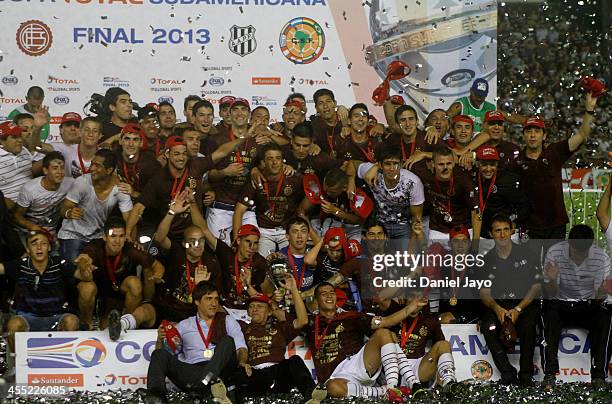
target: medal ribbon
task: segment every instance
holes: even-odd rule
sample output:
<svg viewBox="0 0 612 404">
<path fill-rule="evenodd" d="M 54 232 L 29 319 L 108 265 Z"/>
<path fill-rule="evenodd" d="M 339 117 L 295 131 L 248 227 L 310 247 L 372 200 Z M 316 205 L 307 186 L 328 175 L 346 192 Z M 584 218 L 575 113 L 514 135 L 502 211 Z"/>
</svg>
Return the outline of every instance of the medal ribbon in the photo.
<svg viewBox="0 0 612 404">
<path fill-rule="evenodd" d="M 447 192 L 447 194 L 448 200 L 446 205 L 447 214 L 450 215 L 452 214 L 451 197 L 452 192 L 453 194 L 454 186 L 454 174 L 452 174 L 450 179 L 449 188 Z M 437 178 L 438 177 L 433 176 L 436 184 L 437 190 L 441 195 L 443 193 L 442 192 L 440 184 Z"/>
<path fill-rule="evenodd" d="M 319 338 L 319 328 L 320 314 L 315 315 L 315 332 L 314 339 L 315 351 L 318 351 L 327 333 L 329 326 L 331 323 L 331 321 L 327 320 L 327 324 Z"/>
<path fill-rule="evenodd" d="M 199 322 L 199 317 L 200 316 L 196 315 L 195 319 L 199 334 L 200 334 L 201 338 L 204 343 L 206 349 L 208 349 L 208 347 L 211 341 L 211 337 L 214 324 L 214 317 L 213 319 L 208 330 L 207 335 L 206 337 L 205 337 L 201 326 Z"/>
<path fill-rule="evenodd" d="M 483 201 L 483 190 L 480 172 L 478 175 L 479 197 L 479 204 L 480 214 L 483 214 L 487 203 L 490 196 L 494 188 L 497 173 L 496 172 L 492 178 L 487 194 L 486 198 L 487 199 Z"/>
<path fill-rule="evenodd" d="M 419 318 L 418 314 L 412 322 L 412 323 L 410 327 L 406 333 L 406 323 L 405 319 L 402 323 L 401 338 L 401 343 L 400 345 L 402 349 L 404 348 L 408 340 L 414 329 Z"/>
<path fill-rule="evenodd" d="M 276 191 L 274 197 L 275 199 L 279 196 L 284 180 L 284 173 L 282 173 L 279 180 L 277 184 Z M 269 191 L 269 185 L 267 180 L 264 180 L 264 193 L 267 199 L 269 200 L 270 196 Z M 273 203 L 269 203 L 270 209 L 273 215 L 275 212 L 276 202 L 271 202 Z"/>
<path fill-rule="evenodd" d="M 159 138 L 156 139 L 155 150 L 155 157 L 158 157 L 160 153 L 160 149 L 161 147 Z"/>
<path fill-rule="evenodd" d="M 376 163 L 375 159 L 373 155 L 372 143 L 371 139 L 368 139 L 368 142 L 367 151 L 364 149 L 359 145 L 357 143 L 353 142 L 355 145 L 362 153 L 370 163 Z"/>
<path fill-rule="evenodd" d="M 115 257 L 113 261 L 107 255 L 105 250 L 104 254 L 105 262 L 105 268 L 113 286 L 113 287 L 117 288 L 116 279 L 116 275 L 115 273 L 119 266 L 121 262 L 122 256 L 122 251 Z"/>
<path fill-rule="evenodd" d="M 185 273 L 187 281 L 189 294 L 193 294 L 192 293 L 196 285 L 195 282 L 195 273 L 196 269 L 194 267 L 193 275 L 193 279 L 192 280 L 191 272 L 191 268 L 190 263 L 186 255 Z M 201 258 L 196 264 L 196 268 L 200 265 L 202 265 L 202 263 Z"/>
<path fill-rule="evenodd" d="M 242 283 L 240 277 L 240 270 L 242 267 L 239 262 L 238 259 L 238 252 L 236 252 L 234 259 L 234 271 L 235 275 L 236 291 L 237 295 L 240 296 L 242 295 L 243 291 Z M 248 268 L 249 267 L 251 267 L 253 258 L 251 257 L 245 264 L 244 266 Z"/>
<path fill-rule="evenodd" d="M 80 146 L 81 145 L 77 146 L 77 153 L 82 174 L 86 174 L 90 172 L 90 170 L 88 167 L 86 170 L 80 151 Z"/>
<path fill-rule="evenodd" d="M 413 155 L 416 147 L 416 135 L 415 138 L 411 144 L 411 148 L 410 155 L 407 156 L 406 154 L 405 145 L 403 139 L 400 139 L 400 143 L 402 152 L 402 161 L 408 160 L 407 159 L 407 158 Z"/>
<path fill-rule="evenodd" d="M 239 150 L 236 150 L 235 153 L 235 159 L 237 163 L 242 164 L 243 162 L 241 155 Z M 229 133 L 230 141 L 234 141 L 235 140 L 235 136 L 231 127 Z"/>
<path fill-rule="evenodd" d="M 298 280 L 298 278 L 297 267 L 296 267 L 293 255 L 291 251 L 289 246 L 287 251 L 289 262 L 293 271 L 294 277 L 296 280 L 298 290 L 299 288 L 300 290 L 303 283 L 304 276 L 306 271 L 305 272 L 304 263 L 302 266 L 302 270 Z"/>
<path fill-rule="evenodd" d="M 131 166 L 131 170 L 128 171 L 128 166 L 125 161 L 124 159 L 122 162 L 122 167 L 123 175 L 125 179 L 135 190 L 139 191 L 140 189 L 140 185 L 137 180 L 137 167 L 138 157 L 137 157 Z M 129 171 L 131 171 L 131 177 Z"/>
<path fill-rule="evenodd" d="M 177 177 L 174 178 L 173 184 L 170 195 L 173 200 L 176 196 L 182 189 L 184 183 L 189 174 L 189 169 L 185 168 L 184 172 L 179 182 Z"/>
</svg>

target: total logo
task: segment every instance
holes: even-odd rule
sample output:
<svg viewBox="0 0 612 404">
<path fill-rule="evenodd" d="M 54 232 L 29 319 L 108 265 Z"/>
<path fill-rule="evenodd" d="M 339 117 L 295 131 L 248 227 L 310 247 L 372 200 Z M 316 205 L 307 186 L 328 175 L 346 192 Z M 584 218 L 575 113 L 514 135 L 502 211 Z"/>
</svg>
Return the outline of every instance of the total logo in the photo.
<svg viewBox="0 0 612 404">
<path fill-rule="evenodd" d="M 322 79 L 302 78 L 296 78 L 297 83 L 300 85 L 308 85 L 315 86 L 328 85 L 328 83 L 326 80 Z"/>
<path fill-rule="evenodd" d="M 12 75 L 7 75 L 2 78 L 2 84 L 9 86 L 12 86 L 18 84 L 19 81 L 17 77 Z"/>
<path fill-rule="evenodd" d="M 174 103 L 174 98 L 172 97 L 167 96 L 163 96 L 158 98 L 158 104 L 162 104 L 160 103 L 165 102 L 172 104 Z"/>
<path fill-rule="evenodd" d="M 48 74 L 47 84 L 48 83 L 47 89 L 50 91 L 61 92 L 71 92 L 80 91 L 80 86 L 78 80 L 69 78 L 59 78 Z"/>
<path fill-rule="evenodd" d="M 6 97 L 0 96 L 0 104 L 25 104 L 26 102 L 26 100 L 25 99 L 17 98 Z"/>
<path fill-rule="evenodd" d="M 150 88 L 151 91 L 160 92 L 178 92 L 182 91 L 181 85 L 187 81 L 183 79 L 169 79 L 154 77 L 153 76 L 150 80 L 151 87 Z"/>
<path fill-rule="evenodd" d="M 121 375 L 109 374 L 104 377 L 104 385 L 109 386 L 117 385 L 128 386 L 133 386 L 137 385 L 146 386 L 147 382 L 147 377 L 143 376 Z"/>
<path fill-rule="evenodd" d="M 67 96 L 55 96 L 53 100 L 56 105 L 66 105 L 70 102 L 70 98 Z"/>
<path fill-rule="evenodd" d="M 211 77 L 208 81 L 208 83 L 212 86 L 219 87 L 224 85 L 225 81 L 226 80 L 222 77 Z"/>
</svg>

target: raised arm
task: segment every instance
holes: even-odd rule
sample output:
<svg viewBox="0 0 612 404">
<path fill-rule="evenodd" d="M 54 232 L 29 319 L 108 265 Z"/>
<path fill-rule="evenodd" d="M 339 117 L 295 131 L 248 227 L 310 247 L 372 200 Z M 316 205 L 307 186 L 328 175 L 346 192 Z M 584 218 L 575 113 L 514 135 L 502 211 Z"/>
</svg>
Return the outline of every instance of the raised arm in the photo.
<svg viewBox="0 0 612 404">
<path fill-rule="evenodd" d="M 594 118 L 594 112 L 597 102 L 597 98 L 592 96 L 590 93 L 586 93 L 585 98 L 585 112 L 582 119 L 582 123 L 578 131 L 571 136 L 568 141 L 569 146 L 569 150 L 573 152 L 578 149 L 587 138 L 591 131 L 591 124 Z"/>
</svg>

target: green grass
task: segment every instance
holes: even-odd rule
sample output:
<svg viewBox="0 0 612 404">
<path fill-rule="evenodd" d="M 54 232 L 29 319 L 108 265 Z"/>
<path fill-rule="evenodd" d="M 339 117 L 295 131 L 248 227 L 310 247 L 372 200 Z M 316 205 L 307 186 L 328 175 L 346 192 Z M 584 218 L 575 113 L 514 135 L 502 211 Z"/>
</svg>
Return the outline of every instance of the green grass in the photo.
<svg viewBox="0 0 612 404">
<path fill-rule="evenodd" d="M 605 236 L 600 227 L 596 215 L 596 211 L 601 193 L 580 191 L 582 190 L 577 190 L 571 193 L 569 192 L 564 192 L 565 205 L 570 219 L 570 224 L 568 227 L 568 233 L 571 226 L 578 224 L 588 224 L 596 233 L 596 244 L 607 251 L 607 244 Z"/>
</svg>

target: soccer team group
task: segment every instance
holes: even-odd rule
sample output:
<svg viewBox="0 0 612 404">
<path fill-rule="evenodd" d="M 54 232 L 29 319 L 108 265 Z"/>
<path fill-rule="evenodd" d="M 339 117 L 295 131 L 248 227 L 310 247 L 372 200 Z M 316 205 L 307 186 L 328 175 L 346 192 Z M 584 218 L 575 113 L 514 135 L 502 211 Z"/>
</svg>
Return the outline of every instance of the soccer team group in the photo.
<svg viewBox="0 0 612 404">
<path fill-rule="evenodd" d="M 108 89 L 98 117 L 82 117 L 73 111 L 63 115 L 59 128 L 60 142 L 48 142 L 50 117 L 41 87 L 30 87 L 26 100 L 0 127 L 0 281 L 10 349 L 14 349 L 15 332 L 107 329 L 113 341 L 132 328 L 158 328 L 158 342 L 147 371 L 148 400 L 165 401 L 167 378 L 182 391 L 211 395 L 223 403 L 240 402 L 243 397 L 298 389 L 306 401 L 317 403 L 327 397 L 383 397 L 397 403 L 432 387 L 454 396 L 464 387 L 457 382 L 451 348 L 440 327 L 444 323 L 478 323 L 504 383 L 533 387 L 533 357 L 536 344 L 543 343 L 544 389 L 553 389 L 559 368 L 557 353 L 561 328 L 568 326 L 587 328 L 591 341 L 591 376 L 594 389 L 604 385 L 610 356 L 609 256 L 593 243 L 593 229 L 585 225 L 574 225 L 566 238 L 568 220 L 562 192 L 561 168 L 589 136 L 599 95 L 585 91 L 581 123 L 570 138 L 548 144 L 545 121 L 500 111 L 486 100 L 490 86 L 485 79 L 475 79 L 468 96 L 458 99 L 448 110 L 434 109 L 421 124 L 417 111 L 398 96 L 382 98 L 385 122 L 378 122 L 363 103 L 341 106 L 330 89 L 317 89 L 310 100 L 297 92 L 287 96 L 280 121 L 272 123 L 269 110 L 263 106 L 252 108 L 246 98 L 222 97 L 217 108 L 208 100 L 189 95 L 183 102 L 184 122 L 178 122 L 176 107 L 169 103 L 149 104 L 135 110 L 130 94 L 121 88 Z M 390 252 L 392 248 L 417 253 L 463 255 L 485 251 L 482 268 L 430 265 L 404 275 L 436 279 L 469 277 L 493 281 L 481 290 L 449 288 L 376 288 L 371 285 L 373 256 Z M 302 333 L 312 353 L 318 385 L 298 354 L 285 360 L 287 343 Z M 597 218 L 611 241 L 610 208 L 612 190 L 608 187 L 598 206 Z M 523 125 L 522 148 L 504 138 L 505 125 Z M 520 370 L 511 365 L 507 353 L 520 344 Z M 398 268 L 387 268 L 389 276 L 398 276 Z"/>
</svg>

